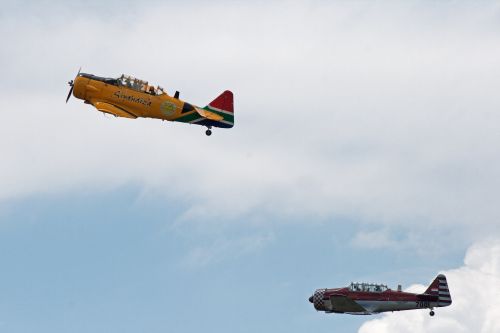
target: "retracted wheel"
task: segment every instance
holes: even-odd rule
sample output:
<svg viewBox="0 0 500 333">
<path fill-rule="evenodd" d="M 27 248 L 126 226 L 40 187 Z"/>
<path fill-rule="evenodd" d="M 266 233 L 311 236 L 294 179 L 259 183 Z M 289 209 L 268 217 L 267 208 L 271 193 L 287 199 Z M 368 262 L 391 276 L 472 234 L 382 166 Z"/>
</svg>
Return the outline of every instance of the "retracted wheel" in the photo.
<svg viewBox="0 0 500 333">
<path fill-rule="evenodd" d="M 206 133 L 207 136 L 210 136 L 212 133 L 213 132 L 209 129 L 207 129 L 205 133 Z"/>
<path fill-rule="evenodd" d="M 431 317 L 435 315 L 435 313 L 432 309 L 429 314 Z"/>
</svg>

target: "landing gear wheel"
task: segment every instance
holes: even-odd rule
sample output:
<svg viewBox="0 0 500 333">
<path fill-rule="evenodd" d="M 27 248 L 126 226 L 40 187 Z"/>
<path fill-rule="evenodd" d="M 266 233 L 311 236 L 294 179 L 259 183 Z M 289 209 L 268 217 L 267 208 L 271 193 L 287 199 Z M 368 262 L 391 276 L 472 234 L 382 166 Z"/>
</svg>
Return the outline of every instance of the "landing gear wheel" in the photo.
<svg viewBox="0 0 500 333">
<path fill-rule="evenodd" d="M 435 315 L 435 313 L 432 309 L 429 314 L 431 317 Z"/>
<path fill-rule="evenodd" d="M 205 133 L 206 133 L 207 136 L 210 136 L 212 133 L 213 132 L 209 129 L 207 129 Z"/>
</svg>

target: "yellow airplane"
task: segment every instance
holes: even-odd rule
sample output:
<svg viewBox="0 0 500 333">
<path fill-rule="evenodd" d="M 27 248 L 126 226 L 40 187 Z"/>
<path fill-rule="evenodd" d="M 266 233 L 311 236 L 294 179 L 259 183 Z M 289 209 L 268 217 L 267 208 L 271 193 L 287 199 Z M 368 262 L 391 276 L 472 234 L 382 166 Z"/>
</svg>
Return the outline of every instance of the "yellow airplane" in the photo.
<svg viewBox="0 0 500 333">
<path fill-rule="evenodd" d="M 71 87 L 66 100 L 66 104 L 73 93 L 76 98 L 81 99 L 86 103 L 94 106 L 99 111 L 119 117 L 132 118 L 145 117 L 201 125 L 207 127 L 206 135 L 211 136 L 211 127 L 230 128 L 234 127 L 234 116 L 233 95 L 231 91 L 226 90 L 214 100 L 204 107 L 199 107 L 183 101 L 179 99 L 179 91 L 175 92 L 174 97 L 170 96 L 159 86 L 155 87 L 144 81 L 123 74 L 118 78 L 107 78 L 79 72 L 75 79 L 68 82 Z"/>
</svg>

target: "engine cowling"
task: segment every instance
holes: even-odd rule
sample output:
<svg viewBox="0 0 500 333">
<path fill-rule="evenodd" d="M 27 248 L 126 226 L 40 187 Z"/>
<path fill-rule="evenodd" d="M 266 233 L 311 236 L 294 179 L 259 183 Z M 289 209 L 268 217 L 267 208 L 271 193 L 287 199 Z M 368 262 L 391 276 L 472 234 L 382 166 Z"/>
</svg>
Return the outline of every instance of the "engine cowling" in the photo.
<svg viewBox="0 0 500 333">
<path fill-rule="evenodd" d="M 310 302 L 313 303 L 315 309 L 319 311 L 325 311 L 326 309 L 326 307 L 324 301 L 324 297 L 326 289 L 317 289 L 314 293 L 309 299 Z"/>
</svg>

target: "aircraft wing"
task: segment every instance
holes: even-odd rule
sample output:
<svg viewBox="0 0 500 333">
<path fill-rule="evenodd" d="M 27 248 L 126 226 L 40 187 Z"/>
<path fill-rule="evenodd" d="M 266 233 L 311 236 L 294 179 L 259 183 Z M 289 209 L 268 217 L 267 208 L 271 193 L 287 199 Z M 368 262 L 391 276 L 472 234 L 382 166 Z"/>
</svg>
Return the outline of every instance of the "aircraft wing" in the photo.
<svg viewBox="0 0 500 333">
<path fill-rule="evenodd" d="M 97 110 L 114 115 L 118 117 L 132 118 L 133 119 L 137 118 L 138 117 L 122 108 L 116 106 L 109 103 L 98 101 L 91 101 L 91 103 Z"/>
<path fill-rule="evenodd" d="M 330 298 L 333 308 L 335 311 L 344 312 L 365 312 L 368 311 L 353 300 L 343 295 L 331 295 Z"/>
<path fill-rule="evenodd" d="M 204 118 L 215 121 L 219 121 L 224 119 L 223 116 L 220 115 L 213 112 L 209 111 L 199 108 L 196 107 L 195 109 L 198 114 Z"/>
</svg>

